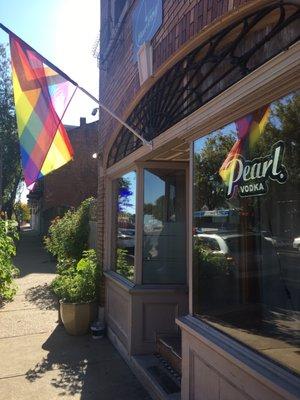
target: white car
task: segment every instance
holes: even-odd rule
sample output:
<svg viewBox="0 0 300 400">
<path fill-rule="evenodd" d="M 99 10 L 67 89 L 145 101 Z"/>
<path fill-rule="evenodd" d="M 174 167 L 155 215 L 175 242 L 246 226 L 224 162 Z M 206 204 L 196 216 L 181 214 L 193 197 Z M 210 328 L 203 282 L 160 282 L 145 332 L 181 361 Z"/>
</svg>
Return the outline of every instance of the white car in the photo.
<svg viewBox="0 0 300 400">
<path fill-rule="evenodd" d="M 241 251 L 240 247 L 240 243 L 243 237 L 253 238 L 257 240 L 257 239 L 264 243 L 264 247 L 273 257 L 274 253 L 274 246 L 272 242 L 267 238 L 263 236 L 253 233 L 249 233 L 245 235 L 234 233 L 222 233 L 218 234 L 214 233 L 203 233 L 194 235 L 194 237 L 200 238 L 203 244 L 212 250 L 212 253 L 217 254 L 222 254 L 226 255 L 231 254 L 239 254 Z M 256 252 L 253 256 L 257 256 Z"/>
<path fill-rule="evenodd" d="M 118 234 L 117 243 L 118 248 L 125 249 L 130 248 L 134 248 L 135 244 L 135 230 L 133 229 L 123 229 L 123 228 L 118 230 Z"/>
<path fill-rule="evenodd" d="M 297 238 L 294 238 L 293 244 L 293 248 L 298 249 L 300 252 L 300 237 L 295 237 Z"/>
</svg>

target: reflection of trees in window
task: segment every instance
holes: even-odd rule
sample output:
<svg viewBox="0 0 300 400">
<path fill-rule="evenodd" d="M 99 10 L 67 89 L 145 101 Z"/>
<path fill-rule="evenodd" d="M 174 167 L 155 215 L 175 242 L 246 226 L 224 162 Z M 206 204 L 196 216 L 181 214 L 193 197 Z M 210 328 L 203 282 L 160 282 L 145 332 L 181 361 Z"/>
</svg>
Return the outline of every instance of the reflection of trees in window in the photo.
<svg viewBox="0 0 300 400">
<path fill-rule="evenodd" d="M 118 248 L 117 251 L 117 259 L 116 272 L 120 274 L 129 280 L 133 280 L 134 276 L 134 264 L 133 259 L 129 261 L 128 256 L 128 250 Z"/>
<path fill-rule="evenodd" d="M 114 246 L 113 253 L 113 259 L 115 271 L 123 276 L 127 279 L 132 280 L 134 276 L 135 237 L 135 205 L 136 177 L 135 172 L 131 171 L 116 180 L 114 188 L 115 200 L 113 207 L 113 214 L 115 217 L 115 223 L 113 227 Z"/>
<path fill-rule="evenodd" d="M 266 126 L 265 130 L 260 139 L 250 154 L 251 158 L 260 157 L 269 154 L 273 144 L 280 140 L 283 140 L 285 144 L 284 164 L 288 171 L 290 180 L 295 184 L 299 184 L 300 179 L 299 150 L 300 117 L 300 95 L 293 94 L 273 103 L 271 107 L 271 114 L 269 122 Z"/>
<path fill-rule="evenodd" d="M 282 162 L 288 173 L 288 180 L 282 184 L 266 177 L 268 190 L 265 194 L 242 197 L 236 191 L 233 198 L 226 199 L 225 184 L 219 175 L 219 170 L 236 140 L 234 124 L 227 125 L 219 133 L 215 132 L 197 141 L 195 145 L 194 172 L 194 208 L 195 212 L 193 244 L 193 298 L 194 312 L 228 333 L 261 351 L 257 346 L 260 340 L 253 340 L 253 335 L 260 336 L 266 345 L 269 356 L 299 371 L 299 364 L 296 359 L 297 331 L 299 324 L 299 252 L 293 245 L 300 234 L 299 194 L 300 178 L 299 148 L 300 114 L 300 95 L 294 93 L 270 104 L 270 115 L 266 125 L 260 124 L 260 130 L 255 131 L 256 139 L 250 138 L 252 131 L 245 126 L 244 136 L 238 131 L 242 145 L 239 149 L 240 155 L 246 160 L 262 159 L 270 154 L 273 145 L 279 141 L 284 141 L 285 151 Z M 254 114 L 263 111 L 265 107 L 250 114 L 258 125 L 262 119 L 256 119 Z M 285 356 L 277 350 L 279 341 L 285 349 Z M 241 178 L 240 184 L 255 183 L 255 180 L 245 179 Z M 242 119 L 252 121 L 249 115 Z M 217 212 L 223 209 L 227 210 L 224 214 Z M 233 132 L 228 135 L 231 126 Z"/>
<path fill-rule="evenodd" d="M 130 199 L 133 194 L 132 190 L 130 190 L 130 181 L 128 178 L 121 177 L 118 181 L 119 190 L 118 191 L 118 211 L 120 212 L 124 212 L 127 207 L 132 207 L 133 205 L 130 201 Z"/>
<path fill-rule="evenodd" d="M 209 243 L 200 237 L 194 237 L 194 254 L 193 254 L 195 265 L 201 265 L 198 278 L 203 279 L 216 278 L 218 277 L 223 278 L 228 277 L 233 275 L 234 270 L 232 261 L 232 257 L 226 257 L 226 255 L 222 253 L 215 251 L 214 245 Z"/>
<path fill-rule="evenodd" d="M 291 241 L 295 236 L 299 234 L 299 207 L 299 197 L 298 193 L 300 181 L 299 145 L 300 117 L 300 95 L 293 94 L 271 104 L 271 113 L 269 121 L 259 140 L 249 154 L 249 158 L 261 157 L 269 154 L 272 146 L 280 140 L 284 140 L 285 150 L 283 162 L 288 172 L 288 180 L 283 186 L 276 182 L 268 181 L 268 192 L 266 196 L 258 197 L 254 197 L 251 201 L 253 208 L 260 207 L 262 211 L 259 220 L 257 226 L 277 236 L 285 237 Z"/>
<path fill-rule="evenodd" d="M 175 215 L 175 210 L 174 199 L 172 199 L 169 192 L 166 193 L 168 194 L 160 196 L 153 205 L 153 203 L 148 203 L 144 205 L 144 214 L 151 215 L 156 219 L 163 222 L 170 222 L 171 218 Z"/>
<path fill-rule="evenodd" d="M 197 208 L 199 206 L 205 206 L 210 210 L 226 205 L 225 200 L 224 185 L 219 173 L 219 169 L 236 140 L 236 138 L 234 134 L 226 135 L 220 133 L 207 139 L 203 148 L 199 154 L 195 153 L 194 168 L 195 173 L 194 178 L 194 200 Z"/>
</svg>

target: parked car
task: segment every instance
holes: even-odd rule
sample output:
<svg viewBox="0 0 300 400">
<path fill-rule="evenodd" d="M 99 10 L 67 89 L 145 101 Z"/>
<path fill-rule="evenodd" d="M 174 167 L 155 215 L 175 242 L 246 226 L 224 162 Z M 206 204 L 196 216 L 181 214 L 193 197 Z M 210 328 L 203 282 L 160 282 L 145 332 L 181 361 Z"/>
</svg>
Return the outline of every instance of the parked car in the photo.
<svg viewBox="0 0 300 400">
<path fill-rule="evenodd" d="M 118 231 L 118 248 L 124 249 L 133 248 L 134 248 L 135 244 L 135 230 L 133 229 L 120 228 Z"/>
<path fill-rule="evenodd" d="M 294 238 L 293 244 L 293 248 L 294 248 L 300 251 L 300 237 L 295 237 L 297 238 Z"/>
<path fill-rule="evenodd" d="M 248 233 L 244 235 L 237 233 L 203 233 L 194 235 L 194 237 L 201 241 L 205 247 L 210 249 L 213 254 L 223 254 L 227 260 L 232 262 L 232 264 L 239 265 L 241 261 L 241 259 L 247 257 L 248 261 L 250 262 L 249 267 L 251 270 L 250 263 L 252 267 L 255 271 L 256 266 L 263 265 L 268 266 L 268 273 L 274 273 L 274 269 L 278 270 L 278 257 L 273 243 L 262 235 L 255 233 Z M 241 242 L 246 239 L 251 245 L 247 246 L 246 255 L 244 250 L 246 247 Z"/>
</svg>

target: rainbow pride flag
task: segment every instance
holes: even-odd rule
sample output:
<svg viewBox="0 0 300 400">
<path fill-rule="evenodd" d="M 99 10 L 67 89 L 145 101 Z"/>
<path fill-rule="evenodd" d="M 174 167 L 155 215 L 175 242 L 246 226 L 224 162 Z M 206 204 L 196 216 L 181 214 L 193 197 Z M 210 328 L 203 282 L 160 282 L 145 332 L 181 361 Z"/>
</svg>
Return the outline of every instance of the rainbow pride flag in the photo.
<svg viewBox="0 0 300 400">
<path fill-rule="evenodd" d="M 62 123 L 63 116 L 75 92 L 76 87 L 50 67 L 41 56 L 19 38 L 10 34 L 10 45 L 12 65 L 13 87 L 16 113 L 24 178 L 27 186 L 32 184 L 42 177 L 70 161 L 73 157 L 73 150 L 66 131 Z"/>
<path fill-rule="evenodd" d="M 235 122 L 239 139 L 243 140 L 243 141 L 247 139 L 249 147 L 251 150 L 255 145 L 263 133 L 270 116 L 271 110 L 269 104 L 263 107 L 256 110 L 252 113 L 240 119 Z"/>
<path fill-rule="evenodd" d="M 263 133 L 270 116 L 271 110 L 269 105 L 268 105 L 256 110 L 252 113 L 236 121 L 235 122 L 238 138 L 237 140 L 229 152 L 227 156 L 219 170 L 219 174 L 224 182 L 228 187 L 229 178 L 236 166 L 236 161 L 240 155 L 243 155 L 243 149 L 247 146 L 251 149 L 253 148 Z"/>
</svg>

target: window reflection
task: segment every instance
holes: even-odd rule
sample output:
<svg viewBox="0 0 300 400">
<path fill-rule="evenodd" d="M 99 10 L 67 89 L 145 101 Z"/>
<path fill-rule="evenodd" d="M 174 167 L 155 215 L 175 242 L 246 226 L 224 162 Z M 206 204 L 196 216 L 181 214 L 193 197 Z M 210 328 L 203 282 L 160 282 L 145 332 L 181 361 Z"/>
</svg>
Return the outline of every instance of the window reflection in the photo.
<svg viewBox="0 0 300 400">
<path fill-rule="evenodd" d="M 193 292 L 194 312 L 219 328 L 299 372 L 299 330 L 300 284 L 300 224 L 299 201 L 300 171 L 299 157 L 300 101 L 299 94 L 291 94 L 199 140 L 194 143 L 194 175 L 193 266 L 194 288 Z"/>
<path fill-rule="evenodd" d="M 143 283 L 185 283 L 186 267 L 186 252 L 185 203 L 185 170 L 180 170 L 153 169 L 144 171 L 144 221 L 143 244 Z"/>
<path fill-rule="evenodd" d="M 114 257 L 115 271 L 129 280 L 133 280 L 134 276 L 135 243 L 135 210 L 136 188 L 136 172 L 130 172 L 117 179 L 114 183 L 115 203 L 115 209 L 116 221 L 114 234 L 115 240 L 115 246 Z"/>
</svg>

